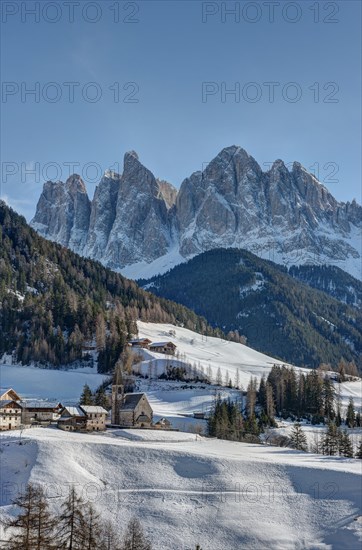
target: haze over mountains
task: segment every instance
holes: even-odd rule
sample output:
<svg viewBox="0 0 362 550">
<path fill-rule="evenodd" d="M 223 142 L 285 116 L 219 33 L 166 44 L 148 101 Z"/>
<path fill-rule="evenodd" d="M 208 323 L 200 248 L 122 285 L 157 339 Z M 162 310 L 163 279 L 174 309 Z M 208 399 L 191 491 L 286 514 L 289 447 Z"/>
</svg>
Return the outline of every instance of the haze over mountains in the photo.
<svg viewBox="0 0 362 550">
<path fill-rule="evenodd" d="M 105 265 L 132 278 L 149 277 L 166 271 L 172 267 L 204 251 L 221 247 L 244 248 L 259 256 L 285 265 L 322 264 L 336 265 L 359 279 L 361 278 L 361 243 L 362 207 L 354 201 L 345 203 L 338 202 L 316 178 L 295 161 L 290 172 L 281 160 L 275 161 L 269 171 L 263 172 L 256 160 L 240 147 L 232 146 L 224 149 L 209 163 L 205 170 L 196 172 L 184 180 L 178 192 L 169 182 L 160 181 L 140 162 L 136 153 L 132 151 L 125 154 L 123 174 L 106 171 L 96 189 L 93 199 L 89 199 L 84 183 L 79 176 L 73 175 L 65 182 L 45 182 L 31 225 L 43 236 L 68 247 L 80 254 L 100 261 Z"/>
</svg>

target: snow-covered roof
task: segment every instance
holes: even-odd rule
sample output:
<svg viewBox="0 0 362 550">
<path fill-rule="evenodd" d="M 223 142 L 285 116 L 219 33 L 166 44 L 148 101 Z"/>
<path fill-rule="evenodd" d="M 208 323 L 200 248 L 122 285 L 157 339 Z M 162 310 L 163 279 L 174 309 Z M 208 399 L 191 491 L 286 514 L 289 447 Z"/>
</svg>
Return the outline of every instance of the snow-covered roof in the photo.
<svg viewBox="0 0 362 550">
<path fill-rule="evenodd" d="M 22 405 L 25 409 L 53 409 L 60 408 L 62 407 L 61 403 L 57 402 L 39 401 L 24 401 L 23 400 Z"/>
<path fill-rule="evenodd" d="M 170 344 L 176 347 L 174 343 L 170 341 L 165 341 L 161 342 L 155 342 L 149 345 L 151 346 L 148 347 L 159 347 L 163 346 L 170 345 Z"/>
<path fill-rule="evenodd" d="M 68 412 L 69 416 L 85 416 L 85 414 L 80 407 L 76 406 L 68 406 L 64 407 L 62 414 L 65 412 Z"/>
<path fill-rule="evenodd" d="M 134 339 L 130 340 L 131 345 L 133 343 L 135 344 L 147 341 L 147 342 L 151 342 L 152 341 L 147 338 L 137 338 L 139 339 Z"/>
<path fill-rule="evenodd" d="M 81 405 L 80 407 L 84 412 L 88 414 L 95 413 L 99 413 L 108 414 L 107 410 L 100 406 L 90 405 Z"/>
</svg>

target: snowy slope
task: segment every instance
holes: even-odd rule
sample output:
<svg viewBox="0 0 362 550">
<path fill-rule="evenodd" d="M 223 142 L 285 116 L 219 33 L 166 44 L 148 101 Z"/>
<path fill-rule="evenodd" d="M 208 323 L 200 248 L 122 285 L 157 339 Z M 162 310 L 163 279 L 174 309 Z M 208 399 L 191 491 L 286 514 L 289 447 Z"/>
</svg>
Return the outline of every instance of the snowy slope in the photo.
<svg viewBox="0 0 362 550">
<path fill-rule="evenodd" d="M 167 324 L 145 323 L 138 320 L 139 337 L 146 337 L 155 342 L 169 340 L 175 343 L 177 347 L 177 351 L 186 356 L 186 362 L 193 364 L 201 364 L 206 370 L 210 365 L 214 378 L 219 367 L 224 375 L 227 369 L 232 380 L 234 380 L 238 367 L 239 369 L 241 384 L 246 388 L 251 376 L 256 376 L 259 380 L 263 374 L 267 375 L 273 364 L 282 364 L 281 362 L 244 345 L 212 337 L 206 337 L 187 329 Z M 147 351 L 145 363 L 156 360 L 159 374 L 166 364 L 170 364 L 170 358 L 162 354 Z M 170 334 L 170 331 L 175 331 L 176 336 Z"/>
<path fill-rule="evenodd" d="M 2 437 L 2 465 L 3 485 L 1 514 L 11 513 L 12 509 L 8 504 L 20 484 L 28 481 L 39 482 L 45 487 L 55 510 L 59 504 L 59 494 L 66 495 L 70 483 L 75 483 L 79 494 L 92 500 L 105 519 L 112 521 L 117 528 L 122 530 L 131 516 L 138 515 L 156 550 L 194 550 L 196 543 L 201 543 L 203 550 L 270 549 L 277 550 L 360 549 L 362 523 L 353 520 L 360 514 L 361 461 L 317 456 L 284 449 L 192 437 L 175 440 L 175 434 L 163 434 L 165 440 L 155 439 L 153 432 L 143 432 L 144 440 L 130 441 L 129 434 L 97 435 L 72 434 L 49 428 L 35 428 L 24 432 L 22 437 L 26 444 L 19 447 L 17 432 Z"/>
</svg>

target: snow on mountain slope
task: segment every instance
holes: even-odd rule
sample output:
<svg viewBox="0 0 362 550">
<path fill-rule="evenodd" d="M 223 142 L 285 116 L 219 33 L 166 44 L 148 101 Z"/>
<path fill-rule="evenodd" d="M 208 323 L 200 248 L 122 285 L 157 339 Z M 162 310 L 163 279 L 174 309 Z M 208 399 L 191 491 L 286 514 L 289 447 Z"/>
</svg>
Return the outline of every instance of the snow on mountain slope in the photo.
<svg viewBox="0 0 362 550">
<path fill-rule="evenodd" d="M 190 330 L 169 324 L 144 323 L 138 320 L 139 337 L 147 337 L 153 342 L 169 340 L 176 344 L 180 356 L 185 355 L 184 361 L 193 364 L 201 364 L 206 370 L 210 365 L 214 378 L 219 367 L 224 376 L 227 369 L 233 381 L 238 368 L 239 370 L 241 384 L 246 387 L 252 375 L 260 379 L 263 374 L 267 375 L 273 364 L 283 364 L 280 360 L 272 358 L 244 345 L 213 337 L 206 337 Z M 151 352 L 147 350 L 145 364 L 157 360 L 158 373 L 161 373 L 166 364 L 170 364 L 170 357 L 162 354 Z"/>
<path fill-rule="evenodd" d="M 134 515 L 139 517 L 156 550 L 193 550 L 198 542 L 204 550 L 268 549 L 285 550 L 328 550 L 356 549 L 360 547 L 362 523 L 354 520 L 360 513 L 360 480 L 361 466 L 360 461 L 318 456 L 279 448 L 199 438 L 178 442 L 172 433 L 165 441 L 155 440 L 153 432 L 144 432 L 144 441 L 129 441 L 127 434 L 103 435 L 73 434 L 50 428 L 24 431 L 22 447 L 18 446 L 18 433 L 13 433 L 2 437 L 2 462 L 3 486 L 0 516 L 15 512 L 9 502 L 22 483 L 29 481 L 41 483 L 50 497 L 51 508 L 56 511 L 60 503 L 59 495 L 66 495 L 70 484 L 74 483 L 79 494 L 91 500 L 105 519 L 112 521 L 116 529 L 123 530 L 128 520 Z"/>
<path fill-rule="evenodd" d="M 78 175 L 73 175 L 64 185 L 60 182 L 45 182 L 31 225 L 42 235 L 72 249 L 78 253 L 100 261 L 107 266 L 133 278 L 148 278 L 204 251 L 222 247 L 246 248 L 257 255 L 287 265 L 311 263 L 337 265 L 357 277 L 361 276 L 360 240 L 361 236 L 361 206 L 354 201 L 345 203 L 338 202 L 317 179 L 296 161 L 290 171 L 281 160 L 276 160 L 268 171 L 264 172 L 254 158 L 238 145 L 224 148 L 202 171 L 195 172 L 183 181 L 179 191 L 159 180 L 143 165 L 134 150 L 125 154 L 123 174 L 119 175 L 108 171 L 101 180 L 91 202 Z"/>
</svg>

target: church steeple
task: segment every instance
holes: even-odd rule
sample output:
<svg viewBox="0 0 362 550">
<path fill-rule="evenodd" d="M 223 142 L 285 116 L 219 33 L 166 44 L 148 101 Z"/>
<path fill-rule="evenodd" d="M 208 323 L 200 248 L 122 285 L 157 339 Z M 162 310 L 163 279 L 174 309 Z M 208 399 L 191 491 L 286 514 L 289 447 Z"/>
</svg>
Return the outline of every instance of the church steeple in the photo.
<svg viewBox="0 0 362 550">
<path fill-rule="evenodd" d="M 117 425 L 119 425 L 119 410 L 124 398 L 124 386 L 121 384 L 115 384 L 113 385 L 112 386 L 112 411 L 111 418 L 112 424 Z"/>
</svg>

